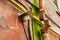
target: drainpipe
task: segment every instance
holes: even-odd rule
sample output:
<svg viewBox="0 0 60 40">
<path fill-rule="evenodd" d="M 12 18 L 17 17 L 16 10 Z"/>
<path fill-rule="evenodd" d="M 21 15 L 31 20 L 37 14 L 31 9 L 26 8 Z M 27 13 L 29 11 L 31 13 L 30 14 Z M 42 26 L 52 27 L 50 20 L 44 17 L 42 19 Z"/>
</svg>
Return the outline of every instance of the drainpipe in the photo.
<svg viewBox="0 0 60 40">
<path fill-rule="evenodd" d="M 43 21 L 44 19 L 44 0 L 39 0 L 40 11 L 39 9 L 40 13 L 40 20 Z"/>
<path fill-rule="evenodd" d="M 46 34 L 48 30 L 49 26 L 50 28 L 49 21 L 50 20 L 44 20 L 45 13 L 44 6 L 44 0 L 39 0 L 40 11 L 39 9 L 40 13 L 40 20 L 44 22 L 44 25 L 41 31 L 42 33 L 43 40 L 46 40 L 47 39 L 47 35 Z"/>
</svg>

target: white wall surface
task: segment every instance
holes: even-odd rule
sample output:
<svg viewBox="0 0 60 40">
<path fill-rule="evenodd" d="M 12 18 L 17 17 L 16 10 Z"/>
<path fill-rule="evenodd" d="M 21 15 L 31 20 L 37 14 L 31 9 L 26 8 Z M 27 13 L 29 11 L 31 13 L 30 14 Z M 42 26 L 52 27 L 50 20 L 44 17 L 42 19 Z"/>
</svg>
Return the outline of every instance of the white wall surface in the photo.
<svg viewBox="0 0 60 40">
<path fill-rule="evenodd" d="M 60 0 L 57 0 L 58 6 L 60 10 Z"/>
</svg>

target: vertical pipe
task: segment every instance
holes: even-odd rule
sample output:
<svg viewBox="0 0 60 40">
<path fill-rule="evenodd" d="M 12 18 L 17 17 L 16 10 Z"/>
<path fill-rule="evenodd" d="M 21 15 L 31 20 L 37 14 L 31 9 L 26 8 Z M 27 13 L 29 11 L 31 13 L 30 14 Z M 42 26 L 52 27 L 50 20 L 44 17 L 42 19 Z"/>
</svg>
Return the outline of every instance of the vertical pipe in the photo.
<svg viewBox="0 0 60 40">
<path fill-rule="evenodd" d="M 39 8 L 40 16 L 40 20 L 43 21 L 44 19 L 44 11 L 43 7 L 44 3 L 43 5 L 43 0 L 39 0 Z M 41 40 L 44 40 L 44 34 L 41 30 L 42 37 L 41 35 Z"/>
<path fill-rule="evenodd" d="M 30 26 L 30 20 L 28 20 L 28 30 L 29 40 L 32 40 L 31 35 L 32 30 L 31 32 L 30 29 L 31 31 Z"/>
<path fill-rule="evenodd" d="M 40 20 L 44 20 L 44 8 L 43 10 L 44 6 L 44 0 L 39 0 L 39 4 L 40 10 L 39 9 L 40 13 Z"/>
<path fill-rule="evenodd" d="M 41 10 L 43 7 L 43 0 L 39 0 L 39 6 Z"/>
</svg>

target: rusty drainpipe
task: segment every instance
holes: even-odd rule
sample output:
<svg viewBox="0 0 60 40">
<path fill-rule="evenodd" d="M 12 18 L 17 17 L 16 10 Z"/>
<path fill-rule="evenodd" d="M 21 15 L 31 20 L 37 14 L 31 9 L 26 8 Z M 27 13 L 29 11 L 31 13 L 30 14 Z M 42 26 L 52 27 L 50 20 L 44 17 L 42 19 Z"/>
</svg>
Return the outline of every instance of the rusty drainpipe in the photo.
<svg viewBox="0 0 60 40">
<path fill-rule="evenodd" d="M 49 21 L 48 20 L 44 20 L 45 13 L 44 6 L 44 0 L 39 0 L 39 5 L 40 11 L 39 9 L 40 15 L 40 20 L 44 22 L 44 25 L 41 31 L 42 31 L 43 40 L 47 39 L 46 38 L 46 34 L 44 33 L 47 33 L 49 26 L 50 28 Z"/>
</svg>

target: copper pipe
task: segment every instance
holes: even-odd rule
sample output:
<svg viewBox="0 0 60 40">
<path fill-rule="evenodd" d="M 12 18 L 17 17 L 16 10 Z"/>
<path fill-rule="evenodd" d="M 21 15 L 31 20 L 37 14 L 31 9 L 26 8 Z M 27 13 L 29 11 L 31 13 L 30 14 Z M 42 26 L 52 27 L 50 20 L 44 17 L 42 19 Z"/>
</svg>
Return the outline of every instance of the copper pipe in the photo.
<svg viewBox="0 0 60 40">
<path fill-rule="evenodd" d="M 39 22 L 39 24 L 42 24 L 41 27 L 43 24 L 37 17 L 33 15 L 31 11 L 28 11 L 24 8 L 26 7 L 23 7 L 19 2 L 18 4 L 17 0 L 6 0 L 11 3 L 17 8 L 20 10 L 21 10 L 25 13 L 21 14 L 18 14 L 18 16 L 22 15 L 27 13 L 29 16 Z"/>
<path fill-rule="evenodd" d="M 26 8 L 16 0 L 7 0 L 8 2 L 12 4 L 17 8 L 20 10 L 24 11 L 22 12 L 27 12 Z"/>
<path fill-rule="evenodd" d="M 47 32 L 49 27 L 50 27 L 49 22 L 50 21 L 46 20 L 44 22 L 45 24 L 43 28 L 42 27 L 42 32 L 45 33 Z"/>
<path fill-rule="evenodd" d="M 39 22 L 40 25 L 41 23 L 41 26 L 44 25 L 36 16 L 35 17 L 31 11 L 29 11 L 27 12 L 22 14 L 22 15 L 27 14 L 28 15 L 32 18 Z M 20 14 L 17 15 L 20 16 Z"/>
<path fill-rule="evenodd" d="M 41 10 L 43 7 L 43 0 L 39 0 L 39 5 Z"/>
<path fill-rule="evenodd" d="M 40 13 L 40 20 L 44 20 L 44 11 L 43 7 L 44 3 L 43 5 L 43 0 L 39 0 L 39 4 L 40 10 L 39 9 Z"/>
</svg>

